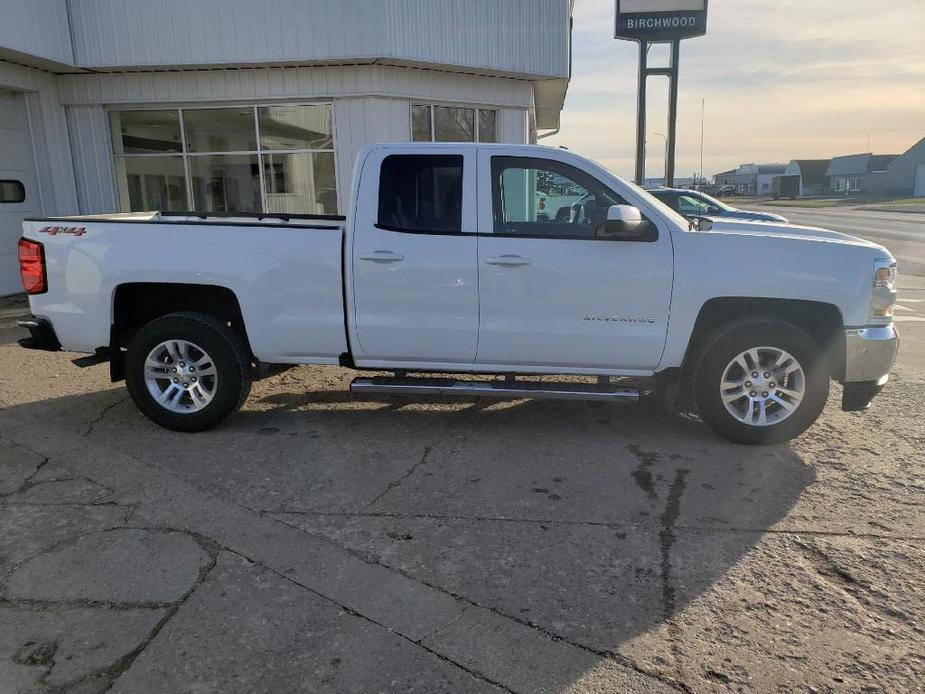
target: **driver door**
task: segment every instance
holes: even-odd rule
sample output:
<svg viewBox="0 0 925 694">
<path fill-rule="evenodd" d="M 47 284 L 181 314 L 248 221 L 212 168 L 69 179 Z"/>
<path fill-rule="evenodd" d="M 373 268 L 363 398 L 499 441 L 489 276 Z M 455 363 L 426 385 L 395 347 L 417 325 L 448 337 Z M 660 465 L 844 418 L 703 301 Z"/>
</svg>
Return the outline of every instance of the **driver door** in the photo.
<svg viewBox="0 0 925 694">
<path fill-rule="evenodd" d="M 597 373 L 612 371 L 649 373 L 658 363 L 665 343 L 674 259 L 668 232 L 665 228 L 636 241 L 609 237 L 603 232 L 608 207 L 626 202 L 602 183 L 570 163 L 542 157 L 506 156 L 502 148 L 486 148 L 479 151 L 479 199 L 491 202 L 481 209 L 478 245 L 480 319 L 477 364 Z M 534 203 L 538 192 L 545 195 L 546 207 L 541 214 Z M 568 216 L 558 212 L 567 205 Z"/>
</svg>

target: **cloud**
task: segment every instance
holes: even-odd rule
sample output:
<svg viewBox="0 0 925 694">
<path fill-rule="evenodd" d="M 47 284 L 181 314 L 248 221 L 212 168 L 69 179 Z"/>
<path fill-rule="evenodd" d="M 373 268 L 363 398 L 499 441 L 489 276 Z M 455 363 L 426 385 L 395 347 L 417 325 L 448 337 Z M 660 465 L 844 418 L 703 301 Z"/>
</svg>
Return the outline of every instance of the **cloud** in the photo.
<svg viewBox="0 0 925 694">
<path fill-rule="evenodd" d="M 872 0 L 711 0 L 707 36 L 683 42 L 679 88 L 678 175 L 690 175 L 699 169 L 701 98 L 705 99 L 704 170 L 709 174 L 749 161 L 788 161 L 794 158 L 823 157 L 865 151 L 869 135 L 872 149 L 879 153 L 900 153 L 925 135 L 925 6 L 924 0 L 892 0 L 889 4 Z M 561 133 L 545 143 L 565 146 L 598 159 L 624 176 L 632 174 L 634 160 L 637 56 L 637 44 L 612 39 L 614 0 L 576 0 L 573 42 L 573 77 L 563 113 Z M 663 144 L 653 133 L 664 130 L 664 107 L 656 81 L 650 81 L 649 140 L 649 170 L 661 172 Z"/>
</svg>

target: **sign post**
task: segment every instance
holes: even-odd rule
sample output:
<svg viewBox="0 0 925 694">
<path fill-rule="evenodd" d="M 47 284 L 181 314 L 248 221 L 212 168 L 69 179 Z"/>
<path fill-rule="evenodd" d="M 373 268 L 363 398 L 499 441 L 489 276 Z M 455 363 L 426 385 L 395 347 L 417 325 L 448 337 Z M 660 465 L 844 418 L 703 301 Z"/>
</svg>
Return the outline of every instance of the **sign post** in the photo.
<svg viewBox="0 0 925 694">
<path fill-rule="evenodd" d="M 646 95 L 648 76 L 660 75 L 669 77 L 669 99 L 666 159 L 666 186 L 674 186 L 675 156 L 680 40 L 706 34 L 707 0 L 616 0 L 615 38 L 639 42 L 639 68 L 637 106 L 637 128 L 635 182 L 640 185 L 644 184 L 645 170 Z M 649 68 L 648 63 L 648 53 L 651 43 L 671 43 L 669 66 Z"/>
</svg>

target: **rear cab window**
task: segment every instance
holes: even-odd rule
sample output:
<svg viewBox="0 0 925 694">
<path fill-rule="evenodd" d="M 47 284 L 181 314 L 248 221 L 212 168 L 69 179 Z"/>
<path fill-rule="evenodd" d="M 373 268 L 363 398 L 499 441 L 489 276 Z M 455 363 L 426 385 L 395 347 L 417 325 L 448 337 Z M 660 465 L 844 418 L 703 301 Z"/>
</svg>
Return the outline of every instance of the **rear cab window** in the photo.
<svg viewBox="0 0 925 694">
<path fill-rule="evenodd" d="M 396 154 L 387 156 L 382 162 L 379 185 L 377 227 L 388 230 L 422 233 L 459 234 L 462 229 L 463 155 L 444 155 Z"/>
</svg>

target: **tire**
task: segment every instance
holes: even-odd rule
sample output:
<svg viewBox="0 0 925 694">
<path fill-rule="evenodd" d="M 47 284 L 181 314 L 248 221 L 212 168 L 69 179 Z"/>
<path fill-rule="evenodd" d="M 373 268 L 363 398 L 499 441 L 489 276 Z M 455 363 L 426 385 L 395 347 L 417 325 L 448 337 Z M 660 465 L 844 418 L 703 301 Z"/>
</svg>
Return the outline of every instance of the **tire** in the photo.
<svg viewBox="0 0 925 694">
<path fill-rule="evenodd" d="M 695 368 L 693 382 L 695 403 L 702 418 L 713 430 L 730 441 L 745 444 L 773 444 L 787 441 L 801 434 L 815 422 L 825 406 L 829 391 L 829 369 L 821 348 L 809 334 L 791 323 L 769 317 L 744 319 L 723 326 L 706 339 Z M 759 358 L 759 369 L 754 370 L 754 354 Z M 758 372 L 757 380 L 751 377 Z"/>
<path fill-rule="evenodd" d="M 138 409 L 156 424 L 175 431 L 193 432 L 207 430 L 219 424 L 243 405 L 250 391 L 252 376 L 250 352 L 242 338 L 216 317 L 188 311 L 160 317 L 143 326 L 132 338 L 126 355 L 125 372 L 127 389 Z M 182 370 L 195 370 L 198 364 L 200 377 Z M 185 365 L 179 374 L 172 372 L 180 363 Z M 154 392 L 159 392 L 166 404 L 159 403 Z"/>
</svg>

